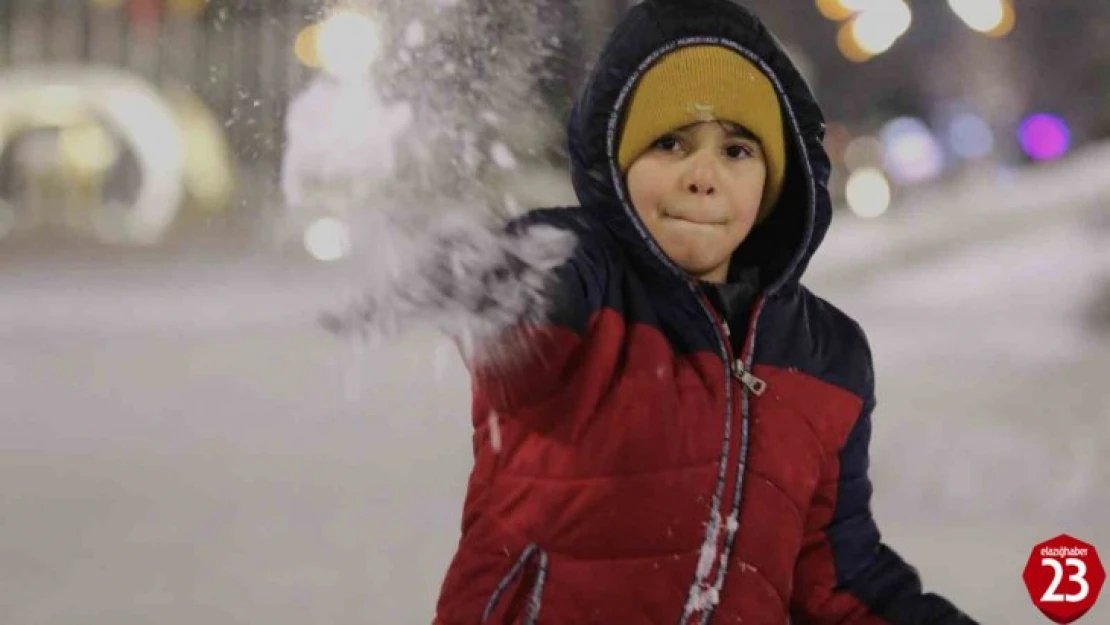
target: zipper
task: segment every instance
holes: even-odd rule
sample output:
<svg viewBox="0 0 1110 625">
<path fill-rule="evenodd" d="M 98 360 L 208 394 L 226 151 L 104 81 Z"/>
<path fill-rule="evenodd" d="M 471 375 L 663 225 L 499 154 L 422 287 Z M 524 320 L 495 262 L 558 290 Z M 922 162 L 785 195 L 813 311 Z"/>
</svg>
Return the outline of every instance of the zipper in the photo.
<svg viewBox="0 0 1110 625">
<path fill-rule="evenodd" d="M 706 529 L 707 533 L 701 549 L 705 550 L 709 545 L 709 540 L 712 540 L 713 560 L 719 560 L 725 547 L 720 544 L 720 531 L 711 531 L 714 520 L 718 523 L 726 523 L 726 516 L 723 512 L 727 494 L 724 491 L 731 465 L 732 455 L 732 438 L 738 435 L 743 437 L 743 432 L 733 432 L 733 396 L 734 388 L 731 382 L 731 362 L 735 359 L 729 337 L 731 331 L 725 319 L 717 314 L 712 304 L 705 295 L 700 292 L 696 283 L 691 280 L 688 284 L 713 329 L 713 333 L 718 342 L 719 353 L 730 370 L 724 377 L 726 398 L 723 449 L 717 485 L 711 507 L 711 516 Z M 677 625 L 687 625 L 696 613 L 703 612 L 703 618 L 696 620 L 703 622 L 712 612 L 712 606 L 702 606 L 702 593 L 709 591 L 715 586 L 710 583 L 712 568 L 702 575 L 699 567 L 688 593 L 687 601 Z M 727 566 L 727 562 L 718 561 L 717 567 Z M 723 569 L 718 569 L 719 576 Z"/>
<path fill-rule="evenodd" d="M 745 368 L 744 364 L 740 359 L 732 358 L 732 354 L 730 349 L 729 355 L 732 360 L 731 367 L 732 376 L 756 396 L 762 396 L 766 390 L 767 386 L 766 382 Z M 731 336 L 731 330 L 727 322 L 722 320 L 722 327 L 726 340 Z"/>
<path fill-rule="evenodd" d="M 765 381 L 743 368 L 742 364 L 738 359 L 734 363 L 732 374 L 738 380 L 751 392 L 757 396 L 762 396 L 766 390 L 767 384 Z"/>
<path fill-rule="evenodd" d="M 729 525 L 726 531 L 724 545 L 718 553 L 721 561 L 716 580 L 710 588 L 717 598 L 723 590 L 729 562 L 739 528 L 739 515 L 748 453 L 749 437 L 749 395 L 741 392 L 742 403 L 740 409 L 740 446 L 738 450 L 738 466 L 732 501 L 732 507 L 727 517 Z M 759 297 L 753 306 L 750 324 L 739 359 L 733 354 L 730 337 L 731 332 L 726 319 L 721 318 L 721 328 L 725 338 L 726 354 L 728 359 L 731 377 L 739 381 L 744 389 L 751 395 L 760 396 L 766 391 L 767 383 L 753 374 L 745 364 L 743 357 L 746 351 L 750 360 L 753 356 L 755 333 L 755 326 L 762 311 L 764 297 Z M 705 608 L 700 621 L 700 625 L 709 625 L 718 604 L 714 603 Z"/>
<path fill-rule="evenodd" d="M 746 369 L 742 361 L 733 352 L 731 341 L 731 329 L 726 319 L 717 314 L 708 298 L 698 292 L 696 284 L 691 284 L 706 314 L 710 319 L 722 348 L 722 354 L 729 369 L 726 379 L 726 392 L 727 400 L 726 417 L 731 425 L 732 418 L 732 396 L 730 379 L 734 378 L 740 381 L 744 389 L 755 395 L 762 395 L 767 386 L 766 382 L 756 376 Z M 690 601 L 695 595 L 691 594 L 679 625 L 686 625 L 690 618 L 700 613 L 699 623 L 706 625 L 711 619 L 722 588 L 735 535 L 735 528 L 723 529 L 725 543 L 719 544 L 720 532 L 714 533 L 714 556 L 718 559 L 716 581 L 710 583 L 710 570 L 705 579 L 695 579 L 695 586 L 691 587 L 691 593 L 709 593 L 711 603 L 690 609 Z M 741 408 L 739 432 L 732 434 L 740 436 L 735 487 L 731 503 L 731 510 L 726 516 L 723 501 L 713 507 L 719 523 L 731 524 L 738 513 L 741 486 L 743 482 L 743 466 L 746 462 L 747 430 L 745 408 Z M 731 465 L 732 449 L 726 449 L 722 467 L 726 469 Z"/>
</svg>

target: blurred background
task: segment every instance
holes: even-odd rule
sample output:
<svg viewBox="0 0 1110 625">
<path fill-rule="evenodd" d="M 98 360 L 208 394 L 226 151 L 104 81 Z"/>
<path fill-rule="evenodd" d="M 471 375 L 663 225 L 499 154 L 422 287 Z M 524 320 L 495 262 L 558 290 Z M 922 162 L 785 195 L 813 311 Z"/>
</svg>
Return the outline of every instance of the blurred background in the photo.
<svg viewBox="0 0 1110 625">
<path fill-rule="evenodd" d="M 315 317 L 358 288 L 358 215 L 381 204 L 436 211 L 466 206 L 506 213 L 575 201 L 567 179 L 562 121 L 607 32 L 629 1 L 469 0 L 0 0 L 0 622 L 12 625 L 191 623 L 427 623 L 458 534 L 459 511 L 470 460 L 468 381 L 451 345 L 431 334 L 376 347 L 341 344 L 319 331 Z M 863 322 L 875 351 L 879 398 L 872 453 L 876 514 L 888 541 L 919 568 L 928 587 L 946 594 L 984 623 L 1041 624 L 1020 577 L 1033 544 L 1066 532 L 1110 550 L 1110 131 L 1110 3 L 1075 0 L 749 0 L 803 68 L 826 112 L 837 218 L 807 277 L 810 287 Z M 1110 622 L 1107 597 L 1083 622 Z"/>
</svg>

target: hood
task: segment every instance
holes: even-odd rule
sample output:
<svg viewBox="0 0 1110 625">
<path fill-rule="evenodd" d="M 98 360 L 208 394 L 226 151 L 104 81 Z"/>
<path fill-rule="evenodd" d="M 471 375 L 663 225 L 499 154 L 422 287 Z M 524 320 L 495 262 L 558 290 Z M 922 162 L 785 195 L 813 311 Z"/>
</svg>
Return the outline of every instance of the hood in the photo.
<svg viewBox="0 0 1110 625">
<path fill-rule="evenodd" d="M 635 86 L 652 64 L 667 53 L 684 46 L 712 44 L 728 47 L 748 58 L 767 75 L 777 91 L 782 106 L 788 161 L 782 194 L 772 214 L 754 229 L 733 255 L 729 279 L 743 268 L 758 267 L 766 292 L 773 293 L 784 286 L 797 284 L 827 231 L 831 218 L 831 203 L 826 189 L 831 165 L 823 146 L 825 121 L 812 92 L 777 40 L 753 14 L 729 0 L 646 0 L 631 8 L 613 31 L 569 118 L 568 139 L 574 188 L 582 206 L 596 215 L 617 239 L 628 257 L 652 279 L 687 284 L 690 278 L 662 253 L 632 208 L 616 158 L 620 130 Z"/>
</svg>

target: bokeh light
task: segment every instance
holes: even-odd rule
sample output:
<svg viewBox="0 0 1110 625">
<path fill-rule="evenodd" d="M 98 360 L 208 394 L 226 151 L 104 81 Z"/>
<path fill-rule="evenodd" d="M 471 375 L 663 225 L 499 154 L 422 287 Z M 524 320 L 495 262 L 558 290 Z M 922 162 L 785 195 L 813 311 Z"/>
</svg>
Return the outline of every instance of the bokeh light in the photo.
<svg viewBox="0 0 1110 625">
<path fill-rule="evenodd" d="M 925 123 L 919 119 L 910 117 L 903 117 L 892 120 L 883 127 L 880 137 L 884 147 L 884 166 L 896 182 L 904 184 L 920 183 L 936 177 L 944 168 L 944 156 L 942 148 L 934 135 Z"/>
<path fill-rule="evenodd" d="M 904 2 L 904 0 L 837 0 L 837 3 L 850 13 L 855 14 L 886 4 L 897 2 Z"/>
<path fill-rule="evenodd" d="M 317 53 L 317 40 L 319 32 L 320 24 L 316 23 L 307 26 L 301 30 L 295 38 L 294 47 L 294 53 L 296 57 L 303 65 L 314 69 L 319 68 L 320 64 Z"/>
<path fill-rule="evenodd" d="M 849 209 L 858 216 L 864 218 L 876 218 L 886 213 L 890 206 L 892 198 L 892 190 L 889 182 L 883 172 L 876 168 L 867 167 L 855 171 L 850 175 L 846 189 L 846 197 Z"/>
<path fill-rule="evenodd" d="M 955 154 L 967 160 L 973 160 L 982 158 L 990 154 L 994 148 L 994 138 L 992 130 L 984 119 L 975 113 L 965 112 L 956 115 L 949 121 L 946 136 L 948 145 Z"/>
<path fill-rule="evenodd" d="M 910 28 L 912 21 L 912 12 L 908 4 L 903 0 L 842 0 L 835 5 L 844 9 L 852 17 L 842 23 L 837 33 L 837 46 L 845 57 L 854 62 L 864 62 L 890 49 Z"/>
<path fill-rule="evenodd" d="M 843 56 L 849 60 L 854 62 L 861 63 L 870 60 L 874 55 L 863 49 L 859 43 L 854 33 L 854 26 L 853 22 L 849 21 L 843 23 L 838 30 L 837 37 L 837 46 Z"/>
<path fill-rule="evenodd" d="M 350 232 L 348 226 L 342 221 L 333 217 L 322 217 L 310 224 L 304 234 L 304 247 L 312 257 L 323 262 L 335 262 L 345 257 L 350 253 L 351 245 Z"/>
<path fill-rule="evenodd" d="M 969 27 L 979 32 L 986 33 L 1000 25 L 1005 15 L 1002 0 L 948 0 L 948 4 L 952 11 Z"/>
<path fill-rule="evenodd" d="M 1014 28 L 1016 24 L 1016 13 L 1011 0 L 1002 0 L 1003 12 L 1002 20 L 992 29 L 984 33 L 993 38 L 1001 38 L 1009 34 Z"/>
<path fill-rule="evenodd" d="M 842 0 L 816 0 L 816 5 L 821 14 L 827 18 L 834 21 L 841 21 L 851 17 L 854 13 L 853 9 L 846 5 L 851 4 Z"/>
<path fill-rule="evenodd" d="M 872 55 L 880 54 L 890 49 L 896 41 L 906 33 L 912 24 L 912 10 L 903 0 L 892 0 L 887 2 L 875 3 L 852 20 L 852 34 L 861 49 Z"/>
<path fill-rule="evenodd" d="M 1016 19 L 1015 11 L 1011 0 L 948 0 L 948 4 L 952 10 L 969 28 L 992 37 L 1003 37 L 1013 29 Z"/>
<path fill-rule="evenodd" d="M 310 25 L 298 35 L 295 47 L 298 58 L 309 67 L 320 67 L 340 78 L 358 79 L 364 76 L 380 53 L 381 41 L 381 25 L 372 17 L 364 13 L 351 10 L 337 10 L 317 25 Z"/>
<path fill-rule="evenodd" d="M 1048 113 L 1039 113 L 1028 116 L 1021 124 L 1018 131 L 1019 141 L 1023 150 L 1029 158 L 1038 161 L 1048 161 L 1060 158 L 1068 152 L 1071 142 L 1071 135 L 1066 120 L 1056 115 Z"/>
</svg>

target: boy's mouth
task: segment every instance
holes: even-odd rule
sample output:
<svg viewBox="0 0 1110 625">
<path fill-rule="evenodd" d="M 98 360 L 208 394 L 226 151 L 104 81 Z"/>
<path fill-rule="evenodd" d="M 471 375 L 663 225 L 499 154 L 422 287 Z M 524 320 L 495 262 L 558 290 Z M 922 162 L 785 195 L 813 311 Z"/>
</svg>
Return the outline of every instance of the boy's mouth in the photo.
<svg viewBox="0 0 1110 625">
<path fill-rule="evenodd" d="M 724 220 L 693 216 L 688 213 L 677 211 L 664 210 L 662 214 L 663 218 L 675 221 L 702 226 L 721 226 L 726 224 Z"/>
</svg>

